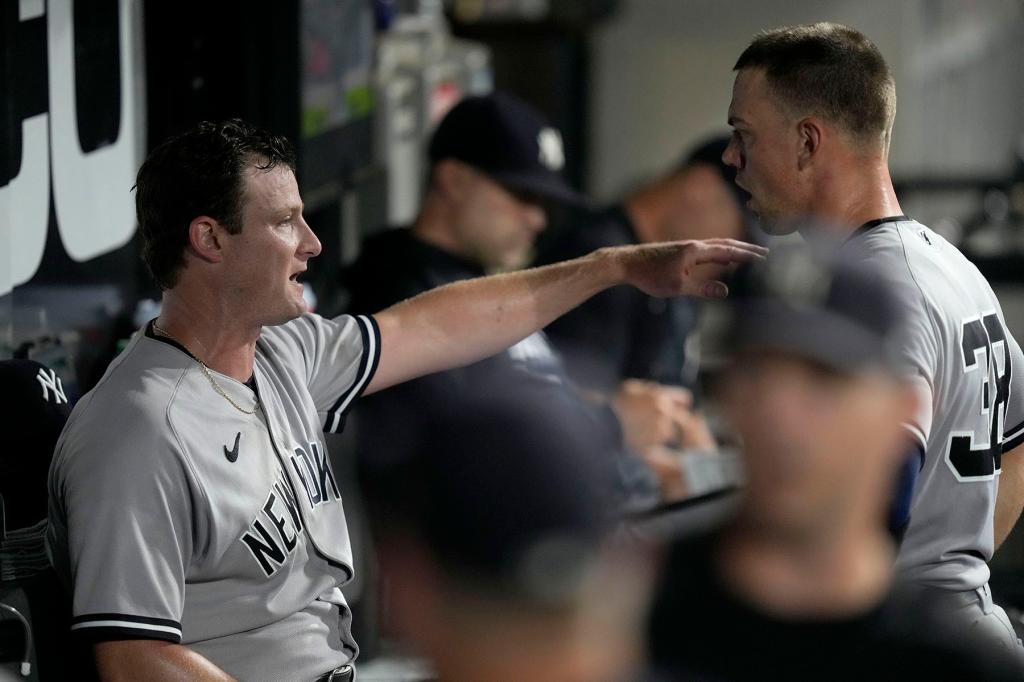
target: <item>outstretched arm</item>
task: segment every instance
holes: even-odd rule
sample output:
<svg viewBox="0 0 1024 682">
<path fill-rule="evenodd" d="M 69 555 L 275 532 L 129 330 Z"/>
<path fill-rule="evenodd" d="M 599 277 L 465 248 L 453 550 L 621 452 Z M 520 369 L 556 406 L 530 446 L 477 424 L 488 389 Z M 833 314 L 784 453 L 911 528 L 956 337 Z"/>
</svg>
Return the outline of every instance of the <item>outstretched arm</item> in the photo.
<svg viewBox="0 0 1024 682">
<path fill-rule="evenodd" d="M 719 299 L 727 294 L 727 286 L 715 278 L 722 269 L 764 256 L 765 248 L 729 239 L 712 239 L 607 248 L 571 261 L 523 271 L 454 283 L 425 293 L 391 307 L 375 315 L 381 334 L 381 354 L 379 367 L 367 392 L 372 392 L 423 375 L 467 364 L 497 353 L 538 330 L 599 291 L 620 284 L 630 284 L 653 296 L 664 297 L 688 295 Z"/>
</svg>

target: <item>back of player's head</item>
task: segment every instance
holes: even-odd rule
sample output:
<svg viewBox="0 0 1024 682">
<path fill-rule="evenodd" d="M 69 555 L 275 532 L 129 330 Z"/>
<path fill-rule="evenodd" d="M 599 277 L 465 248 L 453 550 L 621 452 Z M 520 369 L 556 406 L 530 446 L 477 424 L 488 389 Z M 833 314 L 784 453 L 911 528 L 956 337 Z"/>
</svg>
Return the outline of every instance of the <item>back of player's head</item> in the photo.
<svg viewBox="0 0 1024 682">
<path fill-rule="evenodd" d="M 582 205 L 586 200 L 571 188 L 562 175 L 565 159 L 561 135 L 539 111 L 524 101 L 508 93 L 497 91 L 487 95 L 467 97 L 454 106 L 440 122 L 429 143 L 428 154 L 432 166 L 446 159 L 454 159 L 473 167 L 511 191 L 571 205 Z"/>
<path fill-rule="evenodd" d="M 793 117 L 817 115 L 836 124 L 859 140 L 877 142 L 887 145 L 896 109 L 895 85 L 888 66 L 877 47 L 859 31 L 839 24 L 822 22 L 813 24 L 783 27 L 761 32 L 737 59 L 734 70 L 763 69 L 769 86 L 783 110 Z"/>
<path fill-rule="evenodd" d="M 205 214 L 223 224 L 234 234 L 241 230 L 245 170 L 249 167 L 267 171 L 281 163 L 294 171 L 296 160 L 294 149 L 287 139 L 236 118 L 219 123 L 202 122 L 190 130 L 166 140 L 151 152 L 139 171 L 136 184 L 136 213 L 143 239 L 143 257 L 156 283 L 163 289 L 174 288 L 183 265 L 189 225 L 194 218 Z"/>
<path fill-rule="evenodd" d="M 433 423 L 422 433 L 410 458 L 374 472 L 374 486 L 387 497 L 379 500 L 375 514 L 383 537 L 413 539 L 429 553 L 452 590 L 499 600 L 512 599 L 524 606 L 569 604 L 579 591 L 598 552 L 607 516 L 605 494 L 606 472 L 596 468 L 601 445 L 591 433 L 569 430 L 553 415 L 526 395 L 502 393 L 502 386 L 489 386 L 465 391 L 453 399 L 454 409 L 432 410 Z"/>
</svg>

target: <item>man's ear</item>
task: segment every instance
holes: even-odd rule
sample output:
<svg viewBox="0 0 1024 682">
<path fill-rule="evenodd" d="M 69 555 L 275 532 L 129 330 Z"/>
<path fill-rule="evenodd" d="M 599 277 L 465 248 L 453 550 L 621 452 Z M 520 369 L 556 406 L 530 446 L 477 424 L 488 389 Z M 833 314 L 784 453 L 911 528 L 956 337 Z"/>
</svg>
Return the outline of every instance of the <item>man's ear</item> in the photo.
<svg viewBox="0 0 1024 682">
<path fill-rule="evenodd" d="M 192 254 L 204 261 L 212 263 L 220 262 L 222 258 L 222 241 L 223 235 L 226 231 L 223 225 L 215 219 L 204 215 L 193 219 L 189 226 L 189 249 Z"/>
<path fill-rule="evenodd" d="M 799 145 L 798 156 L 798 168 L 802 170 L 808 167 L 815 159 L 820 151 L 825 131 L 821 121 L 814 117 L 807 117 L 797 122 L 797 128 Z"/>
</svg>

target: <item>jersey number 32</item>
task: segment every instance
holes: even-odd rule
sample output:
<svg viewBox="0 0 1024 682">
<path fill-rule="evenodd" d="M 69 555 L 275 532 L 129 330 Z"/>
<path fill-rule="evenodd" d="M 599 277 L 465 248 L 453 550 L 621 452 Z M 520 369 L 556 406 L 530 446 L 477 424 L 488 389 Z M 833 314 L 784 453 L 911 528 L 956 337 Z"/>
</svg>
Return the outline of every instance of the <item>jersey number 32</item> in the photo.
<svg viewBox="0 0 1024 682">
<path fill-rule="evenodd" d="M 1008 400 L 1012 369 L 1009 350 L 1002 324 L 995 312 L 963 323 L 961 347 L 964 373 L 980 376 L 981 406 L 979 429 L 975 431 L 957 431 L 952 433 L 949 448 L 948 461 L 960 480 L 989 479 L 1001 468 L 1001 450 L 1003 438 L 1003 424 Z M 987 439 L 983 434 L 987 430 Z"/>
</svg>

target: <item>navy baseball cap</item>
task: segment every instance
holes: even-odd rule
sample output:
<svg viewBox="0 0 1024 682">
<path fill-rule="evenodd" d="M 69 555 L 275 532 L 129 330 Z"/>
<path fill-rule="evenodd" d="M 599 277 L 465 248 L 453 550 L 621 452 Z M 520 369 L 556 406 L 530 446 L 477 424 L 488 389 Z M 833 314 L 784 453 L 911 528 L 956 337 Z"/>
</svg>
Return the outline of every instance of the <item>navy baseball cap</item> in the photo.
<svg viewBox="0 0 1024 682">
<path fill-rule="evenodd" d="M 376 462 L 362 469 L 362 484 L 373 504 L 373 518 L 383 535 L 415 536 L 459 587 L 479 594 L 522 598 L 534 603 L 563 604 L 572 601 L 587 581 L 610 523 L 607 494 L 609 474 L 600 462 L 601 441 L 592 431 L 569 427 L 531 392 L 499 380 L 482 382 L 453 393 L 447 405 L 427 407 L 432 417 L 405 459 L 387 464 Z"/>
<path fill-rule="evenodd" d="M 880 270 L 868 261 L 853 259 L 841 260 L 836 253 L 822 254 L 806 246 L 776 248 L 765 261 L 741 269 L 730 285 L 731 312 L 727 343 L 731 351 L 772 350 L 800 356 L 837 372 L 851 374 L 874 370 L 899 375 L 903 367 L 897 351 L 900 336 L 904 333 L 905 310 L 891 283 Z"/>
<path fill-rule="evenodd" d="M 587 206 L 587 199 L 569 186 L 562 174 L 565 161 L 561 134 L 536 109 L 514 96 L 501 92 L 495 92 L 487 95 L 467 97 L 452 108 L 439 124 L 431 139 L 428 152 L 431 165 L 450 157 L 472 166 L 513 192 L 526 193 L 568 205 Z"/>
</svg>

